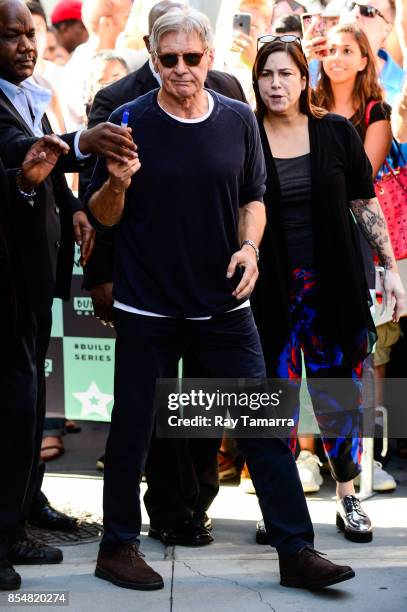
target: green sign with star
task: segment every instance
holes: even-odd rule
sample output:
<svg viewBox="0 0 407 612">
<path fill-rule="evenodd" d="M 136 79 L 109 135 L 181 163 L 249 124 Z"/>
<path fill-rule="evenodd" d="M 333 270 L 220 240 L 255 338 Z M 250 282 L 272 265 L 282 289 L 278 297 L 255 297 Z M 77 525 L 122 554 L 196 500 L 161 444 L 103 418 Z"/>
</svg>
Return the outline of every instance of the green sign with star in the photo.
<svg viewBox="0 0 407 612">
<path fill-rule="evenodd" d="M 103 326 L 93 315 L 93 307 L 89 293 L 82 288 L 82 269 L 78 264 L 80 256 L 79 248 L 76 247 L 71 293 L 70 301 L 55 299 L 52 307 L 53 321 L 50 346 L 45 363 L 47 382 L 47 411 L 69 418 L 81 420 L 109 421 L 113 404 L 114 350 L 115 334 L 112 328 Z"/>
<path fill-rule="evenodd" d="M 109 421 L 113 403 L 114 339 L 87 338 L 83 337 L 69 338 L 65 337 L 63 341 L 65 413 L 68 418 L 103 421 Z"/>
</svg>

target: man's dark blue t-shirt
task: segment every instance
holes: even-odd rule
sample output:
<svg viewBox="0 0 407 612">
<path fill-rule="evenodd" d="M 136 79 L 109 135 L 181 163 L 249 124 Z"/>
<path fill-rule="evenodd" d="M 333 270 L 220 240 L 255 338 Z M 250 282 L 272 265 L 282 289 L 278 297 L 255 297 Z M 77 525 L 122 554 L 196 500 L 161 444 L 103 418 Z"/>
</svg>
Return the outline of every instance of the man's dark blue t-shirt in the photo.
<svg viewBox="0 0 407 612">
<path fill-rule="evenodd" d="M 257 124 L 250 106 L 210 91 L 215 105 L 208 119 L 196 123 L 183 123 L 170 116 L 158 106 L 156 89 L 111 114 L 110 121 L 120 124 L 124 108 L 130 110 L 129 126 L 138 149 L 141 165 L 126 193 L 124 212 L 115 232 L 114 298 L 123 304 L 144 310 L 174 317 L 204 317 L 228 311 L 242 303 L 231 295 L 242 275 L 238 273 L 231 279 L 225 278 L 231 255 L 240 248 L 238 236 L 239 207 L 253 201 L 262 201 L 266 177 L 264 161 Z M 87 195 L 87 200 L 108 178 L 105 161 L 99 158 Z"/>
</svg>

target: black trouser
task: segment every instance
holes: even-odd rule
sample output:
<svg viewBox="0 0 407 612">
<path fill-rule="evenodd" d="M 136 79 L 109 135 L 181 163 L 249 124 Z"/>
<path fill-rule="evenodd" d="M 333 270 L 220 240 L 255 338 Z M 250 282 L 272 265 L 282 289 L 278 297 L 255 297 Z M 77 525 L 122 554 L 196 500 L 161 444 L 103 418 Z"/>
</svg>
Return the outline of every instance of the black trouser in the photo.
<svg viewBox="0 0 407 612">
<path fill-rule="evenodd" d="M 217 452 L 221 443 L 221 439 L 207 438 L 171 439 L 156 438 L 153 433 L 151 440 L 145 471 L 148 488 L 144 496 L 144 501 L 150 520 L 150 524 L 155 527 L 167 527 L 176 526 L 182 522 L 201 517 L 208 509 L 218 493 L 219 485 L 217 462 Z"/>
<path fill-rule="evenodd" d="M 43 315 L 32 314 L 32 320 L 27 325 L 21 336 L 3 340 L 2 347 L 4 362 L 0 369 L 0 387 L 2 395 L 2 402 L 0 436 L 0 558 L 5 552 L 10 542 L 22 527 L 27 516 L 35 492 L 38 486 L 38 466 L 45 409 L 45 387 L 44 362 L 51 330 L 51 312 Z"/>
<path fill-rule="evenodd" d="M 207 438 L 171 439 L 156 438 L 153 432 L 147 459 L 145 471 L 148 488 L 144 496 L 144 501 L 151 525 L 155 527 L 171 527 L 192 519 L 201 517 L 209 508 L 219 490 L 217 454 L 222 439 Z M 208 378 L 209 374 L 193 356 L 187 355 L 183 360 L 183 378 Z M 172 376 L 177 378 L 177 367 Z"/>
<path fill-rule="evenodd" d="M 45 472 L 46 467 L 44 462 L 39 462 L 38 467 L 37 473 L 34 477 L 33 484 L 34 486 L 30 505 L 26 509 L 25 518 L 29 523 L 31 518 L 40 512 L 49 501 L 41 489 Z M 42 431 L 41 440 L 43 439 L 44 435 L 44 431 Z M 45 424 L 45 418 L 44 421 Z"/>
<path fill-rule="evenodd" d="M 34 448 L 32 469 L 30 475 L 23 511 L 23 521 L 27 520 L 33 504 L 38 498 L 42 497 L 46 499 L 41 492 L 42 481 L 45 468 L 44 464 L 40 464 L 40 456 L 46 408 L 45 359 L 49 345 L 52 323 L 52 314 L 50 310 L 47 314 L 36 315 L 37 322 L 36 347 L 37 380 L 38 390 L 36 412 Z"/>
<path fill-rule="evenodd" d="M 192 352 L 206 370 L 215 378 L 265 378 L 265 367 L 258 335 L 250 309 L 243 309 L 217 316 L 205 321 L 193 321 L 164 318 L 155 318 L 128 313 L 115 309 L 115 323 L 117 334 L 115 364 L 115 402 L 106 450 L 104 496 L 104 532 L 102 546 L 138 541 L 141 526 L 140 493 L 140 480 L 144 470 L 154 422 L 153 403 L 156 379 L 172 376 L 179 358 Z M 270 542 L 284 558 L 292 555 L 305 545 L 313 545 L 313 530 L 294 459 L 286 443 L 279 439 L 242 440 L 240 445 L 246 456 L 270 538 Z"/>
</svg>

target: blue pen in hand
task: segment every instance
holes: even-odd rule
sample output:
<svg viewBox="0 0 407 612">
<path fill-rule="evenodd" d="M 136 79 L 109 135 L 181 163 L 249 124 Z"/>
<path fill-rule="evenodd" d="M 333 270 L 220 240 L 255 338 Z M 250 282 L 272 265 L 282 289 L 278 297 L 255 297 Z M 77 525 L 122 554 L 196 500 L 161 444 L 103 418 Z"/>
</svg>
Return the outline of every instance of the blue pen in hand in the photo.
<svg viewBox="0 0 407 612">
<path fill-rule="evenodd" d="M 128 126 L 129 117 L 130 113 L 128 109 L 124 109 L 122 116 L 121 122 L 120 126 L 122 127 L 120 128 L 127 128 Z M 137 158 L 137 155 L 136 156 Z"/>
<path fill-rule="evenodd" d="M 130 114 L 128 109 L 125 109 L 123 112 L 122 118 L 121 120 L 121 124 L 120 124 L 122 128 L 127 128 L 128 126 L 129 116 Z"/>
</svg>

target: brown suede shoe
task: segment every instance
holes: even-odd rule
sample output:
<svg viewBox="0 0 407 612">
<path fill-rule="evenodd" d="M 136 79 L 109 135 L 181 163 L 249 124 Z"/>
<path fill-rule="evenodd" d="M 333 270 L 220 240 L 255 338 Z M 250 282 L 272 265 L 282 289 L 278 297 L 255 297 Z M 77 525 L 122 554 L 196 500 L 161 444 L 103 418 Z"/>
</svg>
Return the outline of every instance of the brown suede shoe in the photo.
<svg viewBox="0 0 407 612">
<path fill-rule="evenodd" d="M 164 588 L 164 583 L 162 577 L 149 566 L 143 559 L 144 555 L 139 552 L 137 545 L 133 544 L 126 544 L 111 548 L 100 549 L 99 552 L 95 571 L 95 575 L 116 585 L 121 587 L 140 590 L 154 590 Z"/>
<path fill-rule="evenodd" d="M 310 547 L 306 546 L 293 556 L 287 559 L 279 559 L 280 569 L 281 585 L 283 586 L 313 589 L 320 589 L 353 578 L 355 574 L 351 567 L 347 566 L 336 565 L 327 559 L 322 558 L 319 552 Z"/>
</svg>

